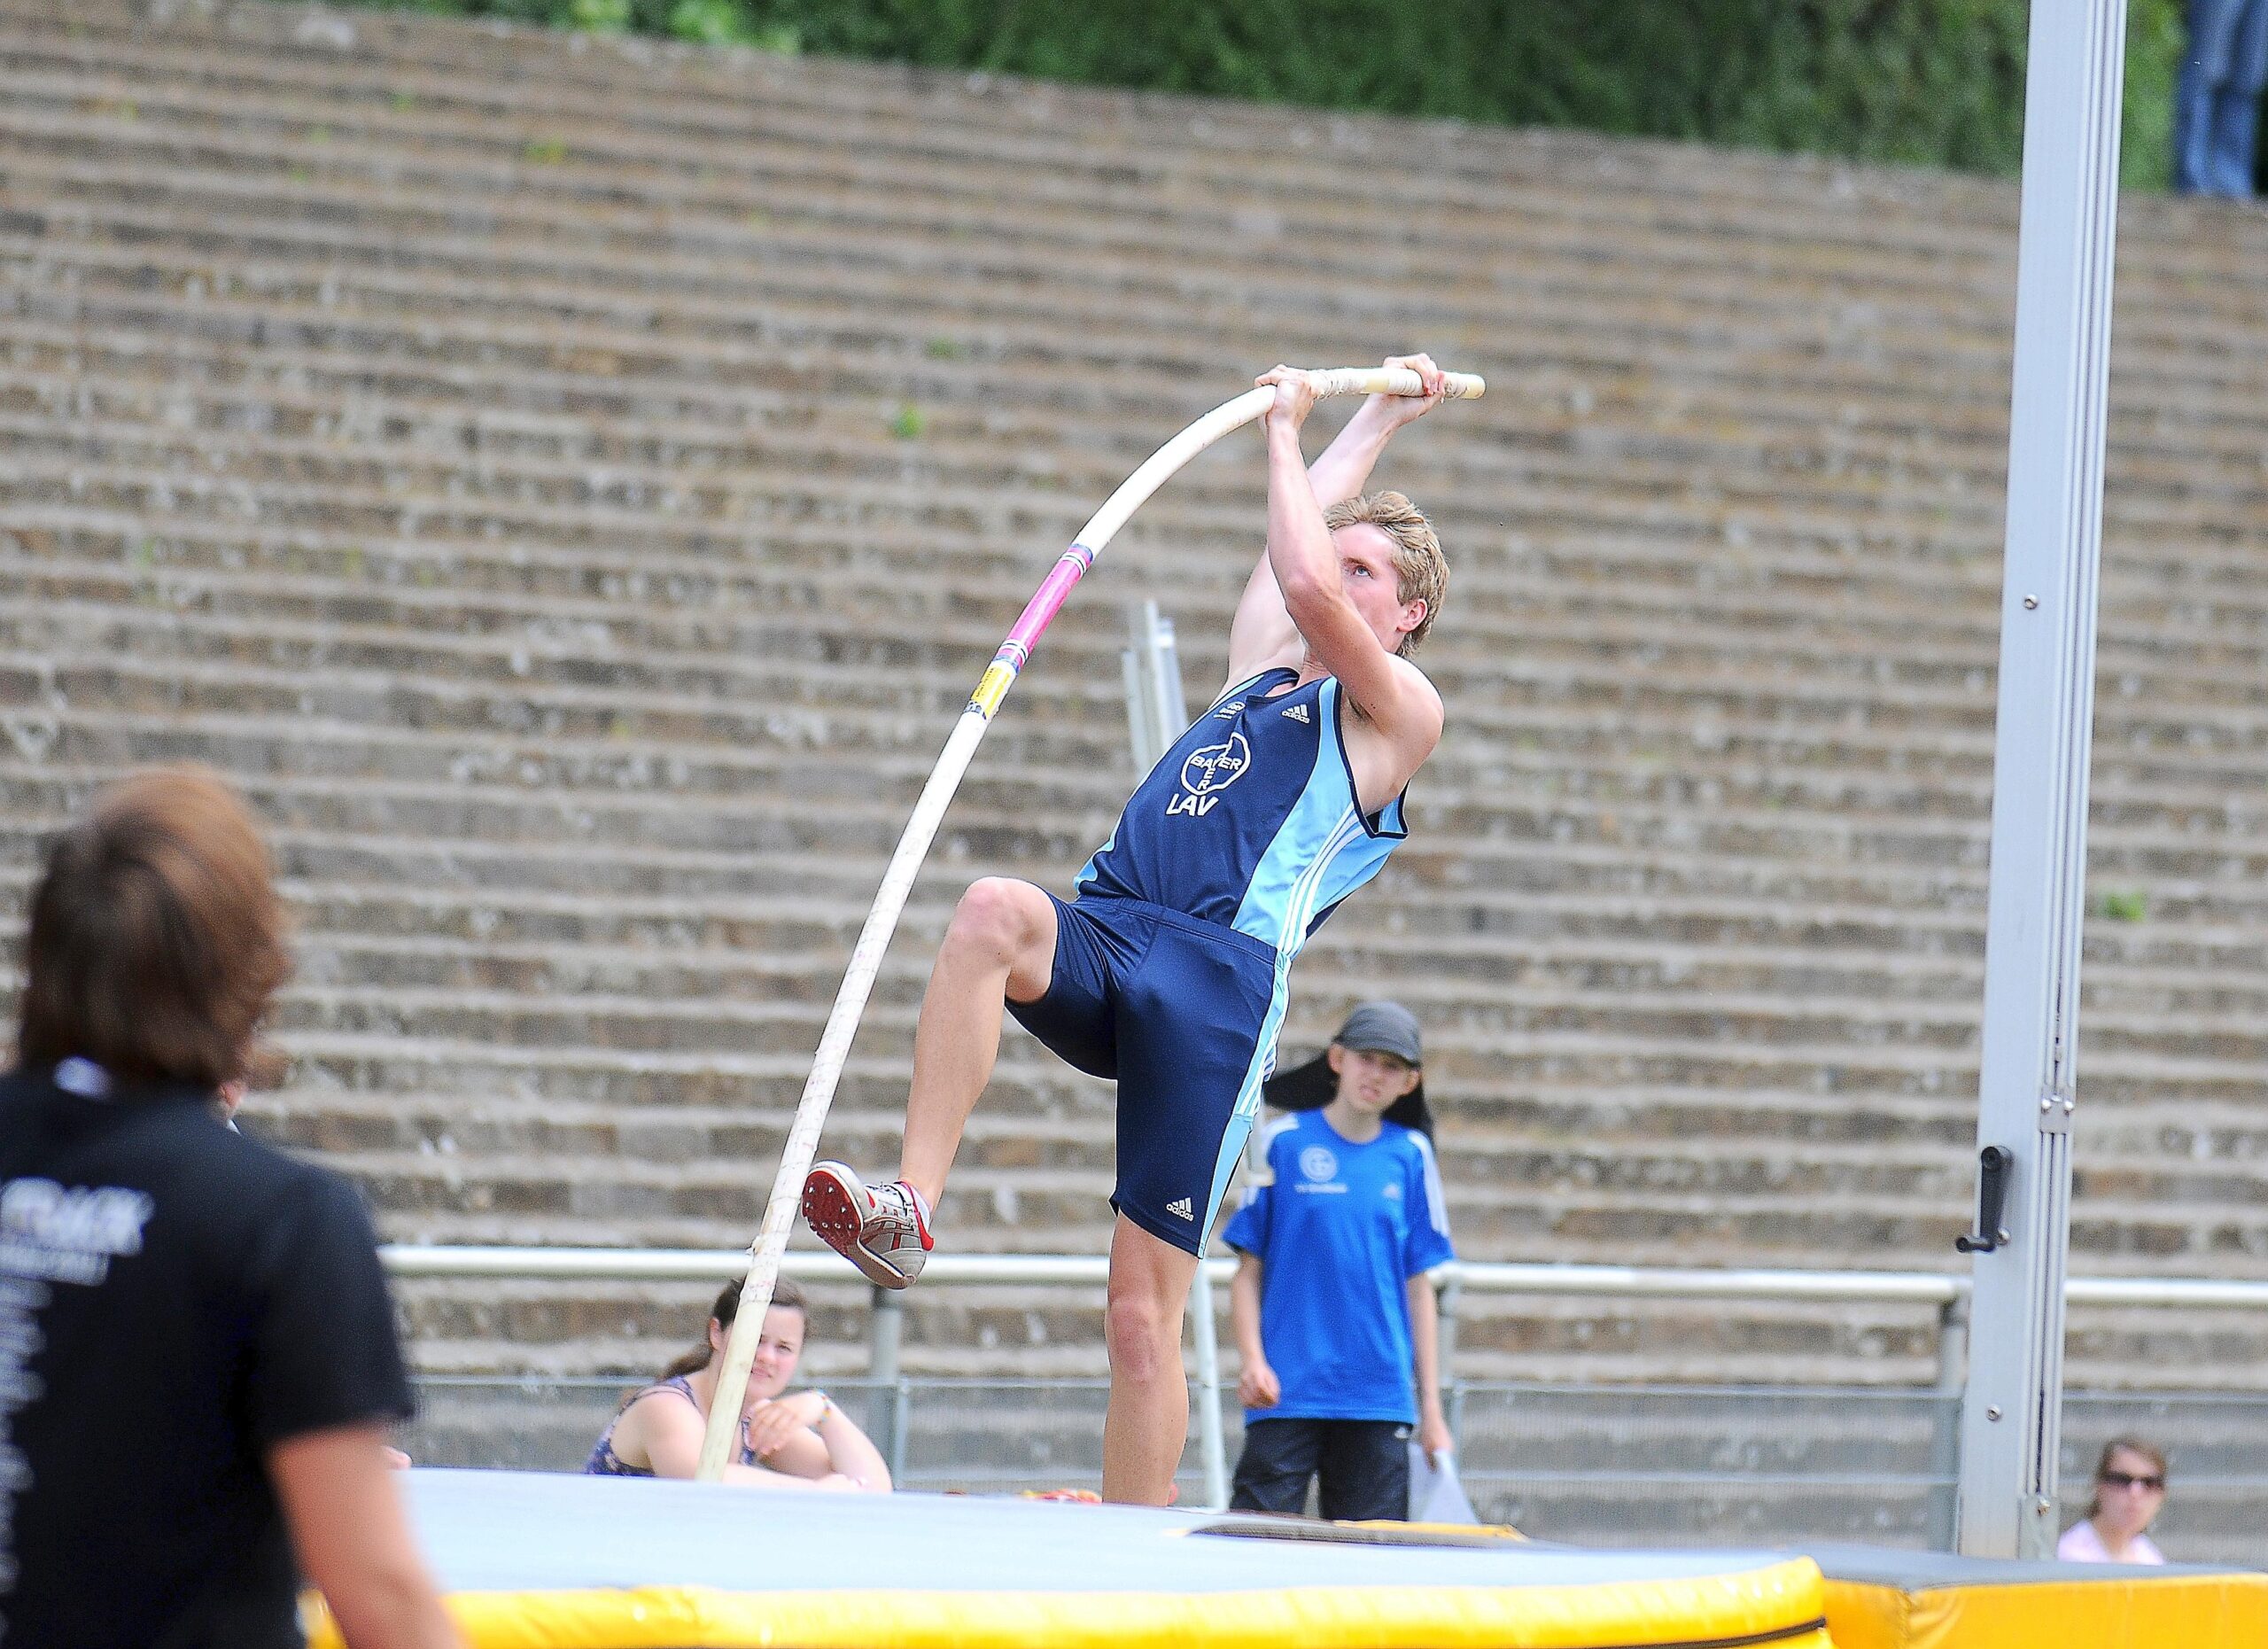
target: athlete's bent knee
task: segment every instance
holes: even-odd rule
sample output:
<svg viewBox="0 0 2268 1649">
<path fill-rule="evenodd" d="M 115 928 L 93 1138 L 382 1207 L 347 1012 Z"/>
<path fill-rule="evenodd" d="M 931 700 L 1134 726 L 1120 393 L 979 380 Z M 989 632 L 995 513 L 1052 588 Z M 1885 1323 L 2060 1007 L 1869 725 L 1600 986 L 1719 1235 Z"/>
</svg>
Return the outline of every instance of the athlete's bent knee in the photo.
<svg viewBox="0 0 2268 1649">
<path fill-rule="evenodd" d="M 973 883 L 960 898 L 948 930 L 946 944 L 969 950 L 998 962 L 1013 963 L 1037 936 L 1037 926 L 1031 901 L 1034 897 L 1045 898 L 1029 884 L 1009 878 L 983 878 Z"/>
</svg>

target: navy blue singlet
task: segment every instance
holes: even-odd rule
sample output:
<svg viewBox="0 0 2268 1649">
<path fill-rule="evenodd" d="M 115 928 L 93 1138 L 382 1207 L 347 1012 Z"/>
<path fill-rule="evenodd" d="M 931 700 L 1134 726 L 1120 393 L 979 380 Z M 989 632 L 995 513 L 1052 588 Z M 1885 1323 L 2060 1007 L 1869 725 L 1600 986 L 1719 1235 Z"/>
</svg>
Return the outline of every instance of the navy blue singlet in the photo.
<svg viewBox="0 0 2268 1649">
<path fill-rule="evenodd" d="M 1113 1205 L 1144 1229 L 1190 1251 L 1200 1251 L 1259 1107 L 1285 1009 L 1292 961 L 1337 904 L 1375 875 L 1406 831 L 1399 796 L 1369 820 L 1362 815 L 1343 740 L 1340 684 L 1328 677 L 1282 691 L 1300 673 L 1284 666 L 1232 688 L 1186 731 L 1135 790 L 1110 838 L 1079 873 L 1076 903 L 1057 902 L 1059 930 L 1052 984 L 1038 1002 L 1007 1005 L 1021 1023 L 1074 1066 L 1118 1081 L 1118 1181 Z"/>
<path fill-rule="evenodd" d="M 1078 891 L 1146 899 L 1257 937 L 1289 961 L 1339 902 L 1374 875 L 1405 831 L 1398 797 L 1372 821 L 1362 817 L 1341 734 L 1340 683 L 1328 676 L 1287 692 L 1278 691 L 1300 673 L 1288 666 L 1263 673 L 1228 693 L 1188 729 L 1136 789 L 1112 836 L 1080 872 Z"/>
</svg>

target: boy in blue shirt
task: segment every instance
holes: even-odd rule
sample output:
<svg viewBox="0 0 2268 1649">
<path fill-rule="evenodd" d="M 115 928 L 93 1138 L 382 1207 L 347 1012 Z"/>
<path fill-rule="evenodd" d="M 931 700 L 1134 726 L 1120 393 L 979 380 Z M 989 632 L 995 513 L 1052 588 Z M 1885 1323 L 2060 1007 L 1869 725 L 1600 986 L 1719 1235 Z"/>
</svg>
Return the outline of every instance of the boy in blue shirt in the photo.
<svg viewBox="0 0 2268 1649">
<path fill-rule="evenodd" d="M 1398 1520 L 1406 1517 L 1410 1493 L 1408 1440 L 1413 1427 L 1429 1456 L 1453 1446 L 1440 1400 L 1437 1303 L 1425 1272 L 1455 1257 L 1423 1088 L 1418 1025 L 1406 1008 L 1383 1000 L 1356 1006 L 1324 1055 L 1267 1084 L 1268 1101 L 1288 1111 L 1255 1140 L 1262 1171 L 1224 1232 L 1241 1260 L 1231 1287 L 1231 1319 L 1243 1365 L 1239 1394 L 1246 1407 L 1246 1444 L 1235 1474 L 1233 1508 L 1296 1513 L 1304 1510 L 1309 1481 L 1320 1474 L 1320 1513 L 1328 1519 Z"/>
</svg>

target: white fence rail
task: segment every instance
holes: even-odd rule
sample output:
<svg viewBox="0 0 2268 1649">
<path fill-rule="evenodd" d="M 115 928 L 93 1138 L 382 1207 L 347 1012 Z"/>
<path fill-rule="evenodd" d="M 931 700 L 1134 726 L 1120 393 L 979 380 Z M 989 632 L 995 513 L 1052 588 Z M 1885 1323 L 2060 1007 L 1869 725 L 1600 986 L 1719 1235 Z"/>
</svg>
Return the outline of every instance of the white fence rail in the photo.
<svg viewBox="0 0 2268 1649">
<path fill-rule="evenodd" d="M 1437 1284 L 1476 1292 L 1593 1296 L 1834 1300 L 1950 1304 L 1968 1297 L 1969 1277 L 1950 1273 L 1636 1267 L 1459 1261 L 1435 1272 Z M 745 1267 L 745 1250 L 393 1245 L 380 1249 L 385 1266 L 396 1277 L 424 1279 L 474 1277 L 724 1282 Z M 2268 1282 L 2202 1279 L 2098 1277 L 2069 1279 L 2066 1296 L 2072 1304 L 2268 1309 Z M 942 1255 L 930 1257 L 922 1284 L 1102 1286 L 1108 1262 L 1100 1255 Z M 809 1282 L 855 1282 L 859 1273 L 833 1252 L 795 1251 L 786 1256 L 781 1274 Z M 1216 1257 L 1206 1264 L 1217 1282 L 1227 1282 L 1235 1262 Z"/>
<path fill-rule="evenodd" d="M 1971 1279 L 1950 1273 L 1636 1267 L 1459 1261 L 1432 1273 L 1441 1295 L 1442 1379 L 1451 1381 L 1458 1300 L 1464 1293 L 1628 1298 L 1796 1300 L 1931 1304 L 1940 1311 L 1938 1393 L 1959 1392 L 1967 1355 L 1966 1311 Z M 742 1275 L 748 1260 L 744 1250 L 392 1245 L 380 1249 L 386 1268 L 398 1278 L 626 1280 L 721 1283 Z M 2169 1278 L 2073 1278 L 2065 1286 L 2071 1304 L 2268 1311 L 2268 1282 Z M 931 1256 L 921 1285 L 1041 1285 L 1103 1287 L 1107 1277 L 1107 1258 L 1091 1255 L 946 1255 Z M 889 1384 L 899 1381 L 901 1296 L 874 1288 L 869 1379 Z M 781 1275 L 812 1283 L 859 1282 L 859 1273 L 832 1251 L 792 1251 L 784 1257 Z M 1217 1496 L 1227 1469 L 1219 1429 L 1212 1427 L 1202 1436 L 1208 1488 Z M 1198 1387 L 1208 1412 L 1218 1412 L 1218 1363 L 1200 1357 Z M 1205 1265 L 1213 1280 L 1224 1283 L 1235 1269 L 1230 1258 L 1212 1258 Z"/>
</svg>

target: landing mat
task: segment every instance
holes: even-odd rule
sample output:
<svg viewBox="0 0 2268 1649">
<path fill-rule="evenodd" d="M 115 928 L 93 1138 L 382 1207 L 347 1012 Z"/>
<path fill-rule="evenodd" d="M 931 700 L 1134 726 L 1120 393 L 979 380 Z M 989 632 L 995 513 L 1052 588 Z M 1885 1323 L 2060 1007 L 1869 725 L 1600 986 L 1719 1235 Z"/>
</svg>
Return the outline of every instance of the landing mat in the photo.
<svg viewBox="0 0 2268 1649">
<path fill-rule="evenodd" d="M 1254 1520 L 1144 1509 L 907 1494 L 886 1497 L 776 1493 L 700 1483 L 422 1469 L 409 1474 L 409 1496 L 422 1543 L 475 1649 L 1248 1649 L 1272 1644 L 1310 1649 L 1828 1649 L 1823 1581 L 1810 1559 L 1767 1552 L 1612 1552 L 1549 1549 L 1463 1530 L 1441 1542 L 1355 1529 L 1348 1539 L 1271 1538 Z M 316 1649 L 338 1649 L 342 1639 L 319 1609 L 311 1623 Z"/>
<path fill-rule="evenodd" d="M 1825 1573 L 1828 1616 L 1835 1649 L 2268 1649 L 2268 1574 L 2184 1566 L 2160 1567 L 2053 1562 L 1997 1562 L 1860 1547 L 1821 1545 L 1805 1548 Z"/>
</svg>

